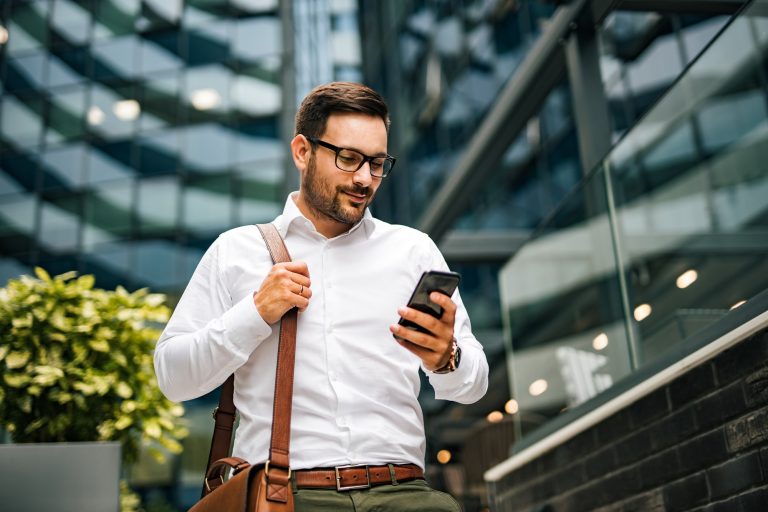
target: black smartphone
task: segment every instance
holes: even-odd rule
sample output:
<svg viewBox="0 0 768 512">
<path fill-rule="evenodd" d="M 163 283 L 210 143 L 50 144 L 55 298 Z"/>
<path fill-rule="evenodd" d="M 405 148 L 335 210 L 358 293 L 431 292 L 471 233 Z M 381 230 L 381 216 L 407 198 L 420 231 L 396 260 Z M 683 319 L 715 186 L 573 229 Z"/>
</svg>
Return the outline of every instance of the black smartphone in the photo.
<svg viewBox="0 0 768 512">
<path fill-rule="evenodd" d="M 407 306 L 414 309 L 427 313 L 437 318 L 441 317 L 444 309 L 429 299 L 430 292 L 436 291 L 451 297 L 459 284 L 461 277 L 457 272 L 433 271 L 426 271 L 422 275 L 408 302 Z M 414 323 L 401 317 L 398 323 L 406 327 L 423 332 L 430 332 Z"/>
</svg>

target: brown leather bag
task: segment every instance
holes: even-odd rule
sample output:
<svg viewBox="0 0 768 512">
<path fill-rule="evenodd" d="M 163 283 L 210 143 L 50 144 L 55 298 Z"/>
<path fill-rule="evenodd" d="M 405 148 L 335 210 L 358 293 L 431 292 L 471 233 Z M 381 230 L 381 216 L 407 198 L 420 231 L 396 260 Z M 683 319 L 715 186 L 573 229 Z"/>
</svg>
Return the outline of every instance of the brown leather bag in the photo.
<svg viewBox="0 0 768 512">
<path fill-rule="evenodd" d="M 219 404 L 214 412 L 215 426 L 201 500 L 192 507 L 188 512 L 254 512 L 294 512 L 294 507 L 289 458 L 290 429 L 297 318 L 297 311 L 295 307 L 284 315 L 281 321 L 278 351 L 272 427 L 269 460 L 264 464 L 253 466 L 246 461 L 236 457 L 228 457 L 236 411 L 233 400 L 234 375 L 229 377 L 223 386 Z M 271 224 L 257 225 L 266 243 L 274 263 L 290 261 L 290 256 L 276 228 Z M 225 476 L 232 468 L 232 476 L 225 482 Z"/>
</svg>

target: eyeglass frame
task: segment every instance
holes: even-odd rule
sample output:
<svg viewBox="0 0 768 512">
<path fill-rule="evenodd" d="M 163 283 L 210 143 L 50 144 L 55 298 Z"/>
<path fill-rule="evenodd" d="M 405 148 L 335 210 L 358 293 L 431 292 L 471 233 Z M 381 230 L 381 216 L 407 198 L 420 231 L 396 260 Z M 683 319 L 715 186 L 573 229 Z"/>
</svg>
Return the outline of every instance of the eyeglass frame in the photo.
<svg viewBox="0 0 768 512">
<path fill-rule="evenodd" d="M 355 149 L 340 147 L 315 137 L 304 136 L 308 141 L 314 145 L 319 145 L 336 153 L 334 163 L 340 171 L 353 173 L 359 171 L 367 161 L 369 165 L 369 171 L 372 177 L 379 178 L 383 178 L 387 177 L 395 165 L 397 158 L 386 153 L 386 156 L 369 156 Z M 339 166 L 338 161 L 339 155 L 341 151 L 351 151 L 360 155 L 363 157 L 357 168 L 353 170 L 345 169 Z M 374 159 L 382 159 L 385 161 L 390 161 L 391 165 L 388 171 L 380 175 L 374 174 L 372 164 Z M 382 170 L 384 164 L 382 162 Z"/>
</svg>

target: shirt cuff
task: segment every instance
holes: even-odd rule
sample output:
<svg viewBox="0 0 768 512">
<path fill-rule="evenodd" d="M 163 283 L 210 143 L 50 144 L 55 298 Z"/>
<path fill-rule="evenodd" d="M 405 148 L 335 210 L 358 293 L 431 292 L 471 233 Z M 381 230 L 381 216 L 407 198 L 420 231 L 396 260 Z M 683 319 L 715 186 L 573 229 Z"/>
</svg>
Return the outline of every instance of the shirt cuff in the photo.
<svg viewBox="0 0 768 512">
<path fill-rule="evenodd" d="M 224 313 L 222 318 L 227 340 L 243 355 L 248 355 L 265 339 L 272 333 L 272 327 L 263 320 L 256 307 L 252 296 L 249 294 Z"/>
</svg>

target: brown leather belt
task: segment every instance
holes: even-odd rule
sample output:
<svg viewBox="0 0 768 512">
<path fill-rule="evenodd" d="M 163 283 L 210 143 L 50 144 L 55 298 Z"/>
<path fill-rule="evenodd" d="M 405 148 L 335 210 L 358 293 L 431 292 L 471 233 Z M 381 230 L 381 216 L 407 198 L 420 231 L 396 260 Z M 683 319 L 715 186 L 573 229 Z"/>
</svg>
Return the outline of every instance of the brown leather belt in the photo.
<svg viewBox="0 0 768 512">
<path fill-rule="evenodd" d="M 359 466 L 341 466 L 334 468 L 323 468 L 299 470 L 294 471 L 296 486 L 300 488 L 307 488 L 334 489 L 341 491 L 369 488 L 373 486 L 404 482 L 425 477 L 420 466 L 409 464 L 405 465 Z M 389 472 L 391 468 L 394 475 Z"/>
</svg>

